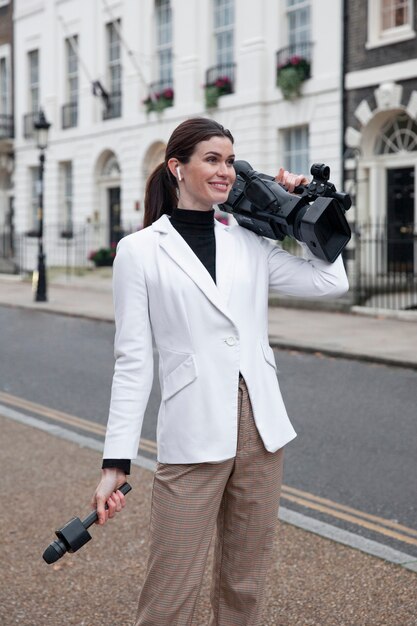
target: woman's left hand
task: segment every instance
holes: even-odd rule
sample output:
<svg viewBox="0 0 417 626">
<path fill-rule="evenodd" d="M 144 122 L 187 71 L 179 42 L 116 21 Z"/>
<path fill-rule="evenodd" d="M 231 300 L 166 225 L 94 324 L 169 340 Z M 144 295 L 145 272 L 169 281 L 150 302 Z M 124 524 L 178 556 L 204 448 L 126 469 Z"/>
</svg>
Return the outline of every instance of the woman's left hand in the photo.
<svg viewBox="0 0 417 626">
<path fill-rule="evenodd" d="M 288 171 L 283 168 L 280 168 L 275 180 L 286 188 L 288 192 L 292 193 L 298 185 L 306 185 L 311 181 L 303 175 L 299 174 L 294 174 Z"/>
</svg>

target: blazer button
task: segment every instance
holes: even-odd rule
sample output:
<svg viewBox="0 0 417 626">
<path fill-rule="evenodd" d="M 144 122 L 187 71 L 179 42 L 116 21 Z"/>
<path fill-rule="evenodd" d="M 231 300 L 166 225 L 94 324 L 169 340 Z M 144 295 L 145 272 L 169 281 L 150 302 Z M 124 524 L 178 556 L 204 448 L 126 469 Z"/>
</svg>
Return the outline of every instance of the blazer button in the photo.
<svg viewBox="0 0 417 626">
<path fill-rule="evenodd" d="M 229 346 L 233 346 L 236 345 L 237 342 L 235 337 L 231 336 L 232 337 L 229 337 L 225 340 L 227 345 Z"/>
</svg>

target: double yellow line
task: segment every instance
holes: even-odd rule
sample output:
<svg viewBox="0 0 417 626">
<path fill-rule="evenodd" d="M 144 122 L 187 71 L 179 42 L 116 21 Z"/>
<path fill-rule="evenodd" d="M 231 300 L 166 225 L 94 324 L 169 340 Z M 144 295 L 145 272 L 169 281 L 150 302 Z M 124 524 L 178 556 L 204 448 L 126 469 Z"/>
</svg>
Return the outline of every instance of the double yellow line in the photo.
<svg viewBox="0 0 417 626">
<path fill-rule="evenodd" d="M 417 547 L 417 530 L 405 526 L 394 521 L 385 519 L 378 516 L 363 512 L 355 509 L 283 484 L 281 498 L 307 508 L 356 525 L 366 529 Z M 47 418 L 59 423 L 64 424 L 80 430 L 104 437 L 106 428 L 102 425 L 24 399 L 4 392 L 0 392 L 0 402 Z M 156 456 L 157 450 L 156 443 L 141 437 L 139 449 L 152 453 Z"/>
<path fill-rule="evenodd" d="M 74 416 L 70 414 L 47 407 L 4 392 L 0 392 L 0 402 L 50 419 L 60 423 L 68 425 L 78 429 L 104 437 L 106 430 L 105 426 L 91 421 Z M 156 455 L 157 450 L 155 442 L 141 438 L 139 448 Z"/>
</svg>

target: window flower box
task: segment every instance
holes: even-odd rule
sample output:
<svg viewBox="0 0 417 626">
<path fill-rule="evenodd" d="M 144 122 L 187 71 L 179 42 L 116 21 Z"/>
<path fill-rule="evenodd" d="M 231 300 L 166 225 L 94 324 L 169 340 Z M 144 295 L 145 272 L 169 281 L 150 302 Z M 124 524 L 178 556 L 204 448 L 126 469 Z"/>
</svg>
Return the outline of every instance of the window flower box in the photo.
<svg viewBox="0 0 417 626">
<path fill-rule="evenodd" d="M 228 76 L 219 76 L 213 83 L 209 83 L 204 85 L 205 95 L 205 104 L 208 109 L 212 108 L 216 108 L 218 105 L 218 100 L 221 96 L 233 93 L 233 84 L 231 80 Z"/>
<path fill-rule="evenodd" d="M 277 70 L 277 86 L 280 88 L 285 99 L 295 99 L 301 95 L 301 86 L 304 81 L 310 77 L 310 62 L 301 56 L 293 55 L 286 60 L 285 63 L 278 65 Z"/>
<path fill-rule="evenodd" d="M 174 92 L 171 87 L 167 87 L 161 91 L 154 93 L 154 100 L 149 95 L 143 102 L 146 108 L 147 114 L 153 111 L 160 112 L 169 107 L 173 106 L 174 96 Z"/>
</svg>

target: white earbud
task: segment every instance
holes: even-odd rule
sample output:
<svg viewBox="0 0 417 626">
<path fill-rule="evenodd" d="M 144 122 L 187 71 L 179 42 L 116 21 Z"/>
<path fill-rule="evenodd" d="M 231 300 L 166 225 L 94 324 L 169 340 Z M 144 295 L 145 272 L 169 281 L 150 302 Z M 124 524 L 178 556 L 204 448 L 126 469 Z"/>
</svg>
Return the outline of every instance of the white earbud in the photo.
<svg viewBox="0 0 417 626">
<path fill-rule="evenodd" d="M 182 181 L 182 178 L 180 168 L 178 165 L 176 168 L 177 175 L 178 177 L 178 181 Z"/>
</svg>

